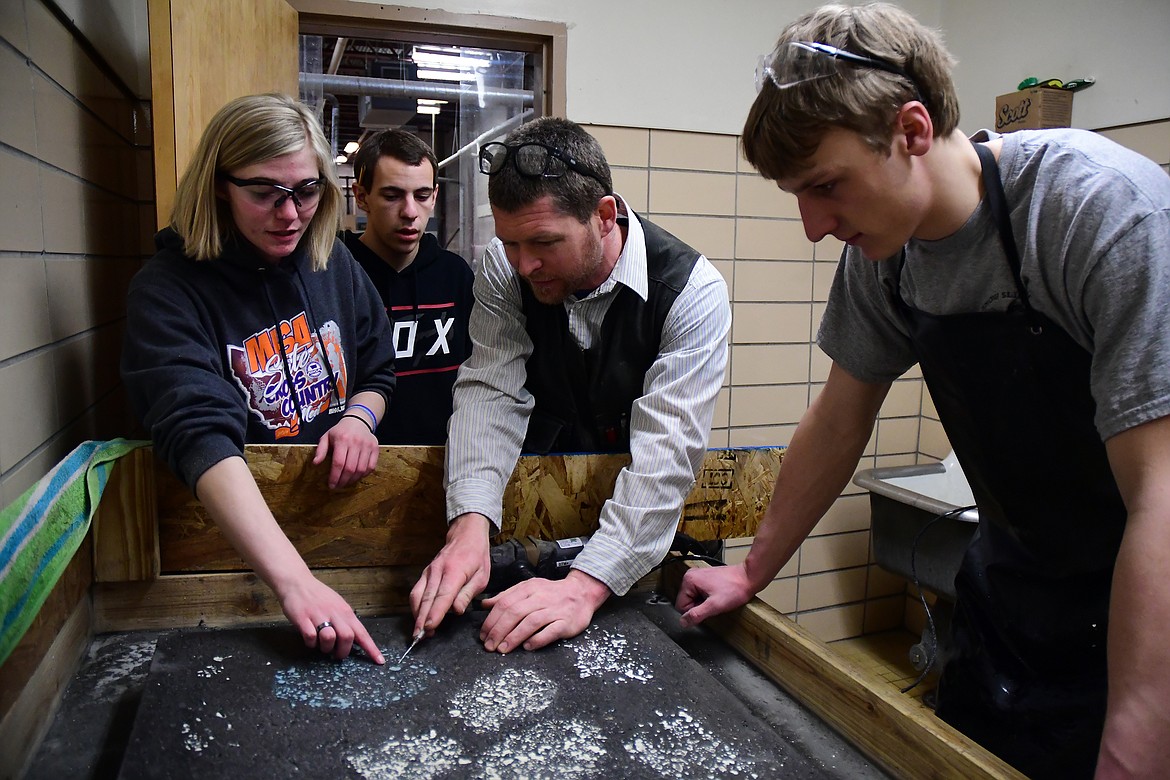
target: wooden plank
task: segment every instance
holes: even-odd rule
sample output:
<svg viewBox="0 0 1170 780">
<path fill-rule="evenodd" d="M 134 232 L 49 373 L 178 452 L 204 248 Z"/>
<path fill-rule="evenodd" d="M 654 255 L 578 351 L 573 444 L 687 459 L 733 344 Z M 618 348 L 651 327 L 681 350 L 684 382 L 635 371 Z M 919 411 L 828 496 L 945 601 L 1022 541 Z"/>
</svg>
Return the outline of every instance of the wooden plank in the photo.
<svg viewBox="0 0 1170 780">
<path fill-rule="evenodd" d="M 175 130 L 174 159 L 179 177 L 186 169 L 208 120 L 227 102 L 239 96 L 273 91 L 298 96 L 298 14 L 283 0 L 170 0 L 171 36 Z"/>
<path fill-rule="evenodd" d="M 58 634 L 82 602 L 88 607 L 88 594 L 92 578 L 92 542 L 87 536 L 47 597 L 23 636 L 0 668 L 0 717 L 6 717 L 23 687 L 34 676 Z"/>
<path fill-rule="evenodd" d="M 313 446 L 248 446 L 246 456 L 261 491 L 284 530 L 311 568 L 370 566 L 426 565 L 441 547 L 446 534 L 442 447 L 382 447 L 377 470 L 352 488 L 331 491 L 327 485 L 328 465 L 312 466 Z M 528 534 L 551 540 L 588 534 L 596 530 L 602 504 L 611 494 L 619 472 L 629 461 L 629 455 L 522 456 L 505 491 L 502 530 L 496 541 Z M 784 450 L 777 448 L 708 451 L 701 474 L 685 505 L 679 529 L 700 540 L 751 536 L 770 495 Z M 188 489 L 161 468 L 157 478 L 160 558 L 163 573 L 248 570 Z"/>
<path fill-rule="evenodd" d="M 96 583 L 93 588 L 95 630 L 99 632 L 143 630 L 195 627 L 231 627 L 285 620 L 278 601 L 269 588 L 253 573 L 226 573 L 222 574 L 164 575 L 150 582 Z M 421 573 L 421 567 L 363 567 L 350 569 L 315 570 L 315 575 L 345 598 L 359 615 L 364 617 L 406 613 L 409 609 L 409 592 Z"/>
<path fill-rule="evenodd" d="M 99 581 L 124 581 L 152 579 L 160 574 L 155 473 L 166 469 L 154 459 L 152 449 L 141 448 L 132 451 L 115 462 L 93 518 L 94 560 L 94 580 Z"/>
<path fill-rule="evenodd" d="M 75 603 L 67 617 L 52 636 L 53 641 L 38 659 L 34 672 L 21 687 L 14 688 L 15 700 L 0 720 L 0 778 L 20 778 L 31 761 L 42 739 L 49 728 L 64 691 L 77 668 L 92 636 L 92 615 L 89 600 L 84 598 Z"/>
<path fill-rule="evenodd" d="M 148 0 L 148 16 L 152 95 L 153 164 L 155 175 L 156 225 L 159 230 L 169 223 L 177 182 L 177 170 L 175 158 L 175 114 L 170 11 L 170 0 Z"/>
<path fill-rule="evenodd" d="M 715 632 L 775 682 L 846 737 L 875 762 L 898 778 L 944 780 L 1027 780 L 1018 771 L 897 691 L 854 665 L 816 637 L 756 598 L 743 608 L 708 620 L 703 625 Z M 702 567 L 703 563 L 689 562 L 664 568 L 664 584 L 673 599 L 686 567 Z"/>
</svg>

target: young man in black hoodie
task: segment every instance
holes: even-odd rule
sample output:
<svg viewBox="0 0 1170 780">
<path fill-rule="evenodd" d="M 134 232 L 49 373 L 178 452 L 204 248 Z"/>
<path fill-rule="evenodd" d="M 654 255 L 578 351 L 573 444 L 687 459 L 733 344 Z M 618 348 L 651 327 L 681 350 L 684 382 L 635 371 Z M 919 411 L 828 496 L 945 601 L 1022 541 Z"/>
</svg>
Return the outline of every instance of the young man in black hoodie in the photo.
<svg viewBox="0 0 1170 780">
<path fill-rule="evenodd" d="M 452 389 L 460 365 L 471 352 L 468 324 L 472 302 L 473 273 L 462 257 L 441 248 L 435 236 L 423 232 L 435 207 L 438 190 L 436 157 L 425 143 L 407 131 L 394 128 L 369 137 L 358 150 L 354 163 L 354 196 L 359 207 L 368 214 L 368 227 L 361 235 L 346 230 L 343 241 L 373 281 L 381 297 L 393 331 L 397 384 L 394 400 L 376 432 L 381 444 L 412 445 L 440 445 L 446 442 L 447 421 L 452 412 Z"/>
</svg>

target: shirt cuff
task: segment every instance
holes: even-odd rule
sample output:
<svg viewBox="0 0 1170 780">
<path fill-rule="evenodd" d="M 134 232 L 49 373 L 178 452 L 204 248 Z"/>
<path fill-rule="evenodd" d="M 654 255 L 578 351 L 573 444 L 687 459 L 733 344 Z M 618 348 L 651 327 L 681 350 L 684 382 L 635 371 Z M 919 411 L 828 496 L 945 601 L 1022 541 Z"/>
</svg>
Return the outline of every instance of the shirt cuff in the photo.
<svg viewBox="0 0 1170 780">
<path fill-rule="evenodd" d="M 503 496 L 492 482 L 471 478 L 466 478 L 450 484 L 446 487 L 447 522 L 452 522 L 461 515 L 471 512 L 479 513 L 487 517 L 494 527 L 494 532 L 498 532 L 501 526 L 502 506 Z"/>
</svg>

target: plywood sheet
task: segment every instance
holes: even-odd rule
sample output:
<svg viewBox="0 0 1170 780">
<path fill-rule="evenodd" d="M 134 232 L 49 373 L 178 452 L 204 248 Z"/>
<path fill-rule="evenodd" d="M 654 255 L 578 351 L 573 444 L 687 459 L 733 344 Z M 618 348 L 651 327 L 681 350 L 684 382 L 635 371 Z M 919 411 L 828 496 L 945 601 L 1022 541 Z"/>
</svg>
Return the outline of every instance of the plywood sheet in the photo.
<svg viewBox="0 0 1170 780">
<path fill-rule="evenodd" d="M 327 488 L 327 465 L 312 466 L 312 446 L 248 446 L 248 464 L 270 508 L 311 568 L 426 565 L 442 546 L 446 532 L 442 447 L 383 447 L 377 470 L 354 487 L 338 491 Z M 522 456 L 505 491 L 501 539 L 531 535 L 547 540 L 590 534 L 596 529 L 602 504 L 611 494 L 620 470 L 629 462 L 629 455 Z M 770 494 L 784 452 L 779 447 L 707 451 L 702 470 L 681 514 L 680 530 L 700 540 L 752 536 Z M 162 467 L 156 476 L 161 567 L 163 572 L 240 571 L 247 568 L 191 493 Z"/>
</svg>

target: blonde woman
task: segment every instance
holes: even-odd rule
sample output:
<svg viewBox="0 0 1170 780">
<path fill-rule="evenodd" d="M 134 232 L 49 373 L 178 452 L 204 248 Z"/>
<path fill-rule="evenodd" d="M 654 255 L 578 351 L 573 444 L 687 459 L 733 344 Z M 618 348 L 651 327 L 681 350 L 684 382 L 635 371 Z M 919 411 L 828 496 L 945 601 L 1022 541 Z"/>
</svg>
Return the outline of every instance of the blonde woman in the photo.
<svg viewBox="0 0 1170 780">
<path fill-rule="evenodd" d="M 132 280 L 121 372 L 136 413 L 149 430 L 157 452 L 191 488 L 234 548 L 276 594 L 288 619 L 302 634 L 306 644 L 338 659 L 346 657 L 355 643 L 379 664 L 385 660 L 348 603 L 312 574 L 265 503 L 242 457 L 245 443 L 317 444 L 314 464 L 330 458 L 329 487 L 347 487 L 375 469 L 379 449 L 375 431 L 394 389 L 391 336 L 382 305 L 368 278 L 336 237 L 343 202 L 330 153 L 316 117 L 306 106 L 284 95 L 244 96 L 228 103 L 211 120 L 178 187 L 170 226 L 156 235 L 157 254 Z"/>
</svg>

